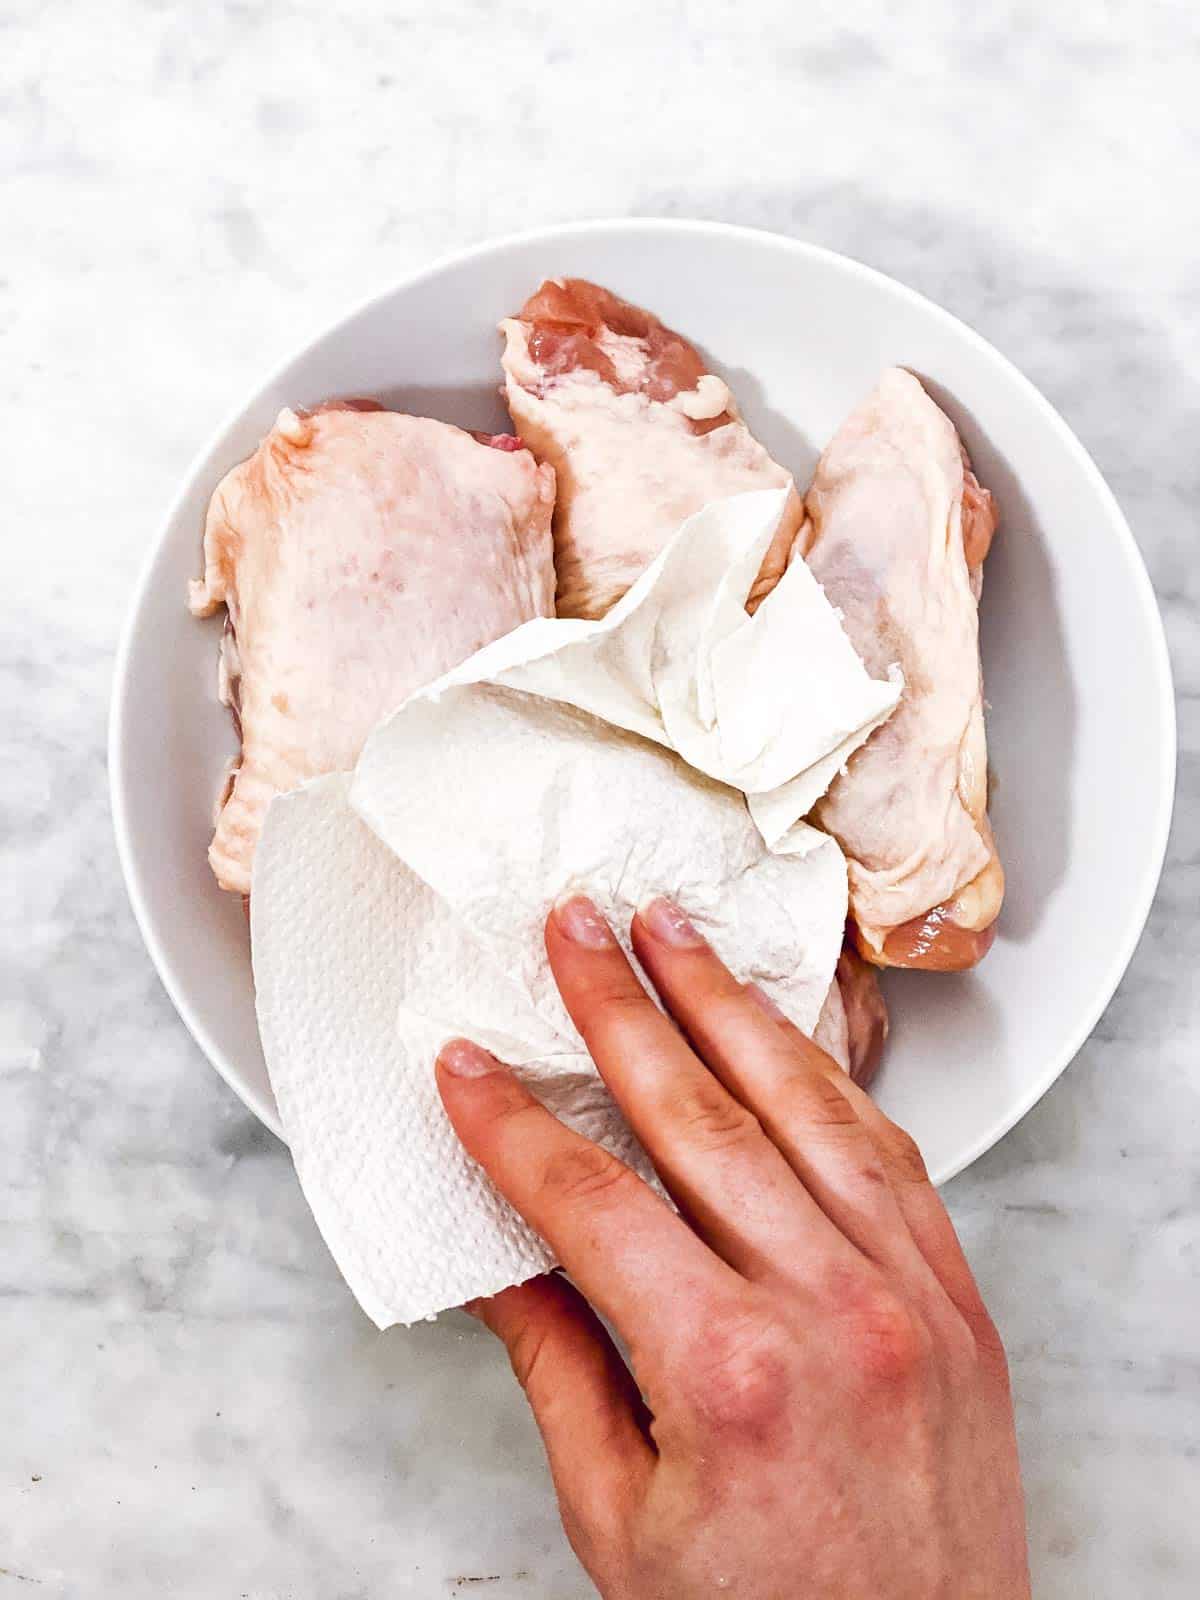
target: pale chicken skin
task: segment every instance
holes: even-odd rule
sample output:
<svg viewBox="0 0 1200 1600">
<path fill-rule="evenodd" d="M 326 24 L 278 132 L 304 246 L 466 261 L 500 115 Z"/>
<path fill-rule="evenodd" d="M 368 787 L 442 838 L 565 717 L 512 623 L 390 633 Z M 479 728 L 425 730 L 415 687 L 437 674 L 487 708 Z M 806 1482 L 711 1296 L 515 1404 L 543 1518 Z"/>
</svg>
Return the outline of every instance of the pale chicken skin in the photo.
<svg viewBox="0 0 1200 1600">
<path fill-rule="evenodd" d="M 695 347 L 646 311 L 583 279 L 546 280 L 515 317 L 503 322 L 506 401 L 520 434 L 539 460 L 554 466 L 558 488 L 554 524 L 558 616 L 602 618 L 650 563 L 684 519 L 712 500 L 743 491 L 789 485 L 793 478 L 749 433 L 727 384 L 709 371 Z M 750 601 L 752 608 L 783 572 L 803 511 L 795 489 Z"/>
<path fill-rule="evenodd" d="M 239 720 L 243 750 L 218 816 L 209 859 L 222 888 L 249 895 L 255 847 L 270 799 L 318 775 L 352 768 L 373 725 L 411 694 L 486 644 L 534 616 L 553 616 L 554 580 L 552 540 L 553 472 L 507 435 L 483 441 L 448 424 L 360 406 L 357 402 L 302 415 L 285 410 L 255 453 L 225 477 L 210 502 L 204 537 L 205 577 L 191 586 L 190 607 L 200 617 L 227 605 L 228 624 L 221 656 L 221 690 Z"/>
<path fill-rule="evenodd" d="M 839 431 L 818 463 L 796 547 L 840 611 L 849 638 L 873 675 L 884 678 L 894 662 L 904 671 L 905 691 L 896 712 L 855 754 L 814 811 L 813 821 L 837 838 L 848 860 L 851 917 L 859 951 L 874 964 L 960 971 L 979 961 L 991 945 L 1003 894 L 1003 874 L 987 818 L 987 764 L 977 613 L 983 563 L 997 523 L 993 500 L 975 479 L 954 426 L 909 372 L 892 368 Z"/>
</svg>

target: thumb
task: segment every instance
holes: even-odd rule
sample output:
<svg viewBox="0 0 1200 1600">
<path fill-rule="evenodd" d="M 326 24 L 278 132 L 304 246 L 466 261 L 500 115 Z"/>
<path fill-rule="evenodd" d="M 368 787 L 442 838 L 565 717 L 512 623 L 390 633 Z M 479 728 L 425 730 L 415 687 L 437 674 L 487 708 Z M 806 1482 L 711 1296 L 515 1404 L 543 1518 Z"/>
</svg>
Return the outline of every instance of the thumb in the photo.
<svg viewBox="0 0 1200 1600">
<path fill-rule="evenodd" d="M 648 1413 L 631 1375 L 602 1324 L 575 1287 L 558 1274 L 533 1279 L 467 1306 L 506 1346 L 513 1371 L 525 1392 L 541 1434 L 568 1532 L 578 1529 L 591 1541 L 611 1542 L 625 1515 L 642 1493 L 657 1457 L 647 1433 Z"/>
</svg>

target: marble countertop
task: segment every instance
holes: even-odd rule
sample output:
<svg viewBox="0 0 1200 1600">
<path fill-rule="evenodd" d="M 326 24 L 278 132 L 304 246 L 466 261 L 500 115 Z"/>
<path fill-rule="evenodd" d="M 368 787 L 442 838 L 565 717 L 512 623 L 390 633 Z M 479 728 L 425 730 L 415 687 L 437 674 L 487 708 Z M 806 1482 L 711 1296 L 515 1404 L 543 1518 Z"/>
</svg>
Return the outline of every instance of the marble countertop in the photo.
<svg viewBox="0 0 1200 1600">
<path fill-rule="evenodd" d="M 3 619 L 3 882 L 0 958 L 0 1596 L 328 1600 L 479 1593 L 493 1600 L 573 1600 L 588 1593 L 561 1536 L 535 1432 L 498 1349 L 463 1319 L 380 1336 L 357 1310 L 323 1250 L 281 1146 L 256 1124 L 200 1057 L 159 986 L 128 910 L 111 839 L 103 748 L 114 640 L 150 536 L 193 450 L 262 373 L 348 304 L 439 252 L 500 232 L 580 215 L 688 214 L 770 226 L 859 256 L 930 294 L 983 331 L 1048 393 L 1099 461 L 1136 528 L 1166 615 L 1180 699 L 1180 792 L 1168 865 L 1148 930 L 1117 998 L 1071 1069 L 1026 1121 L 947 1193 L 1011 1352 L 1040 1597 L 1193 1596 L 1200 1575 L 1200 1429 L 1197 1062 L 1200 1052 L 1200 591 L 1194 507 L 1200 502 L 1200 229 L 1195 10 L 1182 3 L 974 8 L 849 0 L 823 21 L 816 6 L 586 0 L 569 7 L 446 0 L 441 6 L 122 0 L 91 10 L 54 0 L 1 3 L 0 338 Z"/>
</svg>

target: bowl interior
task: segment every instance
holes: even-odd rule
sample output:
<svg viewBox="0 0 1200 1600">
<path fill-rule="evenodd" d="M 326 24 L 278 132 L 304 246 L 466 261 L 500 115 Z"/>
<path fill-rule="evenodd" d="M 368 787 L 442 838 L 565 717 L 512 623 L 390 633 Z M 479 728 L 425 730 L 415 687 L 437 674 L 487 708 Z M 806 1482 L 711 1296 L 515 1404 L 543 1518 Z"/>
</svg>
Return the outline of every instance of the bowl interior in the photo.
<svg viewBox="0 0 1200 1600">
<path fill-rule="evenodd" d="M 980 478 L 998 495 L 1002 522 L 986 572 L 982 628 L 990 752 L 996 780 L 992 814 L 1009 881 L 999 939 L 979 972 L 962 976 L 888 975 L 894 1031 L 877 1091 L 882 1106 L 914 1133 L 940 1181 L 990 1146 L 1044 1091 L 1075 1053 L 1117 985 L 1146 917 L 1164 851 L 1173 783 L 1173 700 L 1160 620 L 1134 540 L 1093 463 L 1044 398 L 984 341 L 927 301 L 859 265 L 800 243 L 717 225 L 633 222 L 572 226 L 497 244 L 453 259 L 375 300 L 311 345 L 265 385 L 198 459 L 162 531 L 137 596 L 117 670 L 111 748 L 114 813 L 130 894 L 150 951 L 175 1004 L 207 1055 L 256 1114 L 280 1131 L 255 1025 L 247 930 L 239 899 L 219 892 L 206 863 L 214 798 L 236 739 L 214 690 L 220 621 L 195 623 L 185 609 L 187 579 L 199 573 L 202 514 L 218 477 L 252 450 L 280 408 L 355 392 L 471 427 L 502 429 L 496 325 L 544 275 L 586 275 L 653 309 L 699 344 L 733 387 L 755 433 L 805 483 L 821 447 L 886 364 L 904 364 L 922 377 L 960 428 Z"/>
</svg>

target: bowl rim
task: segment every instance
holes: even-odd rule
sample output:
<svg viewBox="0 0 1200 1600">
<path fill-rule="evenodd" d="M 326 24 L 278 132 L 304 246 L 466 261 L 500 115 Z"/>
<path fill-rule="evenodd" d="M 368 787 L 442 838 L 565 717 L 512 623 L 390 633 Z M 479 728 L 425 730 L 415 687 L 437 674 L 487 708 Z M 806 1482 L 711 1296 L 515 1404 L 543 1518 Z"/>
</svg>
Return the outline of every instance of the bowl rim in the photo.
<svg viewBox="0 0 1200 1600">
<path fill-rule="evenodd" d="M 1143 613 L 1164 722 L 1156 816 L 1143 820 L 1143 834 L 1150 842 L 1135 907 L 1100 983 L 1069 1039 L 1010 1108 L 981 1133 L 958 1159 L 930 1175 L 936 1184 L 948 1182 L 1004 1137 L 1040 1100 L 1080 1051 L 1115 994 L 1145 929 L 1165 861 L 1174 806 L 1177 754 L 1177 724 L 1173 678 L 1164 624 L 1144 558 L 1118 500 L 1091 455 L 1058 410 L 1007 356 L 957 315 L 887 273 L 827 247 L 770 230 L 713 220 L 648 216 L 628 216 L 557 223 L 518 231 L 451 251 L 372 292 L 293 347 L 245 399 L 230 409 L 193 455 L 144 555 L 123 623 L 114 661 L 108 731 L 109 792 L 116 846 L 126 890 L 139 931 L 162 984 L 189 1033 L 214 1068 L 249 1110 L 286 1143 L 277 1108 L 251 1087 L 213 1039 L 203 1019 L 191 1005 L 149 911 L 127 808 L 126 727 L 131 691 L 129 674 L 135 636 L 154 584 L 154 573 L 172 528 L 208 459 L 240 421 L 308 351 L 388 300 L 455 267 L 524 246 L 605 234 L 676 234 L 740 240 L 819 261 L 939 320 L 1018 386 L 1042 419 L 1071 453 L 1099 495 L 1132 568 L 1136 598 Z"/>
</svg>

